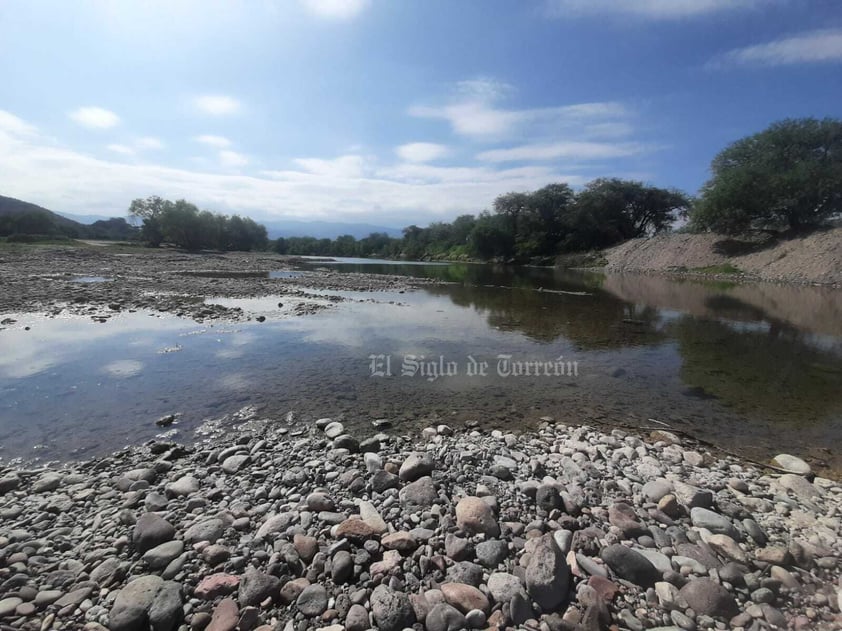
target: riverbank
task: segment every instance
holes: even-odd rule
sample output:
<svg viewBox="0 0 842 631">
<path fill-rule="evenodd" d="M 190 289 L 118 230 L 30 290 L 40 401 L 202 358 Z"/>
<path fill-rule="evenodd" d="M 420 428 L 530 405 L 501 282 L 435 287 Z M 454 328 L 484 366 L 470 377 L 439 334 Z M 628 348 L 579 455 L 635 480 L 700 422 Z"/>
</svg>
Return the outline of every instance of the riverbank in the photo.
<svg viewBox="0 0 842 631">
<path fill-rule="evenodd" d="M 86 315 L 96 320 L 106 320 L 116 313 L 145 309 L 174 314 L 198 321 L 244 321 L 253 317 L 241 309 L 208 302 L 211 297 L 244 298 L 281 295 L 280 315 L 305 315 L 329 308 L 345 298 L 335 295 L 326 298 L 324 291 L 381 291 L 400 292 L 429 281 L 381 275 L 340 274 L 324 269 L 296 270 L 295 265 L 300 259 L 268 253 L 189 253 L 173 250 L 157 250 L 111 246 L 14 245 L 0 248 L 0 314 L 38 312 L 54 316 L 62 314 Z"/>
<path fill-rule="evenodd" d="M 415 437 L 381 434 L 347 435 L 341 424 L 325 418 L 301 430 L 280 422 L 250 419 L 236 431 L 187 448 L 158 441 L 101 458 L 56 469 L 4 470 L 0 478 L 0 618 L 7 629 L 214 630 L 327 629 L 338 631 L 477 628 L 580 629 L 665 627 L 679 629 L 750 628 L 832 629 L 840 625 L 840 484 L 812 476 L 801 461 L 780 461 L 798 473 L 783 474 L 711 454 L 664 431 L 644 440 L 626 433 L 544 423 L 539 430 L 522 434 L 430 427 Z"/>
<path fill-rule="evenodd" d="M 766 241 L 740 241 L 715 234 L 686 234 L 676 233 L 641 239 L 634 239 L 604 251 L 605 264 L 603 270 L 610 273 L 658 273 L 741 281 L 764 281 L 800 284 L 818 284 L 838 287 L 842 286 L 842 226 L 812 232 L 805 235 Z"/>
</svg>

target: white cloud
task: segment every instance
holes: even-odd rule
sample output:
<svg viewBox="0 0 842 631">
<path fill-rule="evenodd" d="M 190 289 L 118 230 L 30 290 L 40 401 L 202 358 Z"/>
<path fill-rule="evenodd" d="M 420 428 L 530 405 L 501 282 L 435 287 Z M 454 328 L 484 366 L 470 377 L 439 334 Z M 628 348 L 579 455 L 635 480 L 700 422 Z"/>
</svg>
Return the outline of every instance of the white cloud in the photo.
<svg viewBox="0 0 842 631">
<path fill-rule="evenodd" d="M 406 161 L 416 163 L 430 162 L 442 158 L 448 154 L 448 148 L 444 145 L 434 143 L 420 142 L 403 144 L 397 147 L 395 151 L 398 156 Z"/>
<path fill-rule="evenodd" d="M 230 150 L 220 150 L 218 154 L 220 163 L 223 167 L 232 168 L 245 166 L 249 163 L 249 159 L 243 154 Z"/>
<path fill-rule="evenodd" d="M 201 135 L 193 138 L 194 141 L 216 148 L 226 148 L 232 145 L 230 140 L 222 136 L 214 135 Z"/>
<path fill-rule="evenodd" d="M 165 145 L 159 138 L 153 137 L 141 137 L 135 142 L 135 146 L 139 149 L 144 150 L 159 150 L 163 149 Z"/>
<path fill-rule="evenodd" d="M 730 65 L 746 65 L 777 66 L 807 63 L 842 62 L 842 29 L 828 29 L 803 33 L 762 44 L 750 46 L 733 50 L 711 61 L 708 66 L 713 68 Z"/>
<path fill-rule="evenodd" d="M 123 215 L 131 199 L 156 194 L 172 199 L 184 198 L 213 211 L 252 214 L 257 218 L 281 217 L 375 222 L 390 225 L 419 224 L 488 208 L 497 195 L 514 190 L 533 190 L 551 182 L 566 181 L 576 186 L 593 177 L 579 167 L 573 174 L 559 170 L 553 163 L 499 169 L 492 162 L 481 166 L 448 167 L 419 163 L 378 164 L 377 160 L 354 152 L 329 159 L 312 157 L 296 159 L 293 168 L 244 176 L 234 170 L 219 172 L 219 161 L 209 162 L 192 170 L 119 159 L 101 159 L 63 147 L 19 119 L 0 113 L 0 189 L 4 194 L 68 212 Z M 624 176 L 628 173 L 600 167 L 598 175 Z M 230 167 L 242 166 L 241 161 L 229 155 Z"/>
<path fill-rule="evenodd" d="M 645 146 L 635 143 L 624 143 L 618 144 L 570 141 L 547 144 L 529 144 L 503 149 L 488 150 L 477 155 L 477 159 L 488 162 L 539 161 L 553 160 L 561 158 L 576 161 L 596 160 L 625 157 L 635 155 L 645 151 Z"/>
<path fill-rule="evenodd" d="M 103 108 L 92 106 L 82 107 L 68 114 L 73 121 L 82 126 L 94 129 L 106 129 L 114 127 L 120 123 L 120 119 L 118 115 L 113 112 Z"/>
<path fill-rule="evenodd" d="M 340 20 L 353 18 L 359 14 L 370 5 L 370 0 L 300 0 L 307 10 L 313 14 L 321 17 Z"/>
<path fill-rule="evenodd" d="M 110 151 L 116 153 L 124 155 L 135 155 L 135 150 L 128 146 L 120 144 L 109 144 L 106 148 Z"/>
<path fill-rule="evenodd" d="M 232 97 L 224 95 L 205 95 L 195 98 L 195 106 L 203 113 L 215 116 L 221 116 L 233 114 L 237 112 L 241 109 L 241 105 L 239 101 Z"/>
<path fill-rule="evenodd" d="M 769 4 L 775 0 L 547 0 L 547 10 L 552 17 L 577 17 L 585 15 L 630 15 L 653 19 L 678 19 L 695 17 L 725 11 L 754 8 L 764 4 Z"/>
<path fill-rule="evenodd" d="M 299 167 L 309 174 L 332 178 L 345 179 L 351 179 L 362 178 L 364 175 L 364 168 L 365 162 L 363 157 L 358 155 L 345 155 L 333 159 L 301 158 L 294 161 Z"/>
</svg>

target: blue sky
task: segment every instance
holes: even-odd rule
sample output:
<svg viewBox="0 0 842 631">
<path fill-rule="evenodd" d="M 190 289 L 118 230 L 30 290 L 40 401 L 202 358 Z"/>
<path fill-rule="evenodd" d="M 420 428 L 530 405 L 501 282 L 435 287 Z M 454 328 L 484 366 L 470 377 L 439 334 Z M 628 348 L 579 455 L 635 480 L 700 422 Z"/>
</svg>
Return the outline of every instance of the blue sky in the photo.
<svg viewBox="0 0 842 631">
<path fill-rule="evenodd" d="M 598 176 L 628 177 L 695 193 L 706 178 L 710 159 L 727 143 L 785 117 L 842 115 L 842 7 L 837 0 L 257 0 L 242 2 L 207 0 L 79 0 L 4 0 L 0 2 L 0 192 L 65 212 L 123 215 L 132 198 L 153 195 L 189 199 L 204 208 L 268 218 L 356 221 L 396 226 L 440 220 L 489 208 L 496 195 L 564 180 L 577 187 Z"/>
</svg>

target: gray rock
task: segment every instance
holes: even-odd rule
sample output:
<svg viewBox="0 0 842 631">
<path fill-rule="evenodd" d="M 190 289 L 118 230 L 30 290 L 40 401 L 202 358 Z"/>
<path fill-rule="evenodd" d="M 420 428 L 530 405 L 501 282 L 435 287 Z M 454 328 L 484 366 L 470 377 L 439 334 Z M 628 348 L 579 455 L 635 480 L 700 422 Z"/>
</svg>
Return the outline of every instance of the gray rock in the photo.
<svg viewBox="0 0 842 631">
<path fill-rule="evenodd" d="M 50 471 L 42 474 L 38 479 L 34 481 L 31 488 L 33 493 L 42 493 L 55 491 L 62 483 L 63 476 L 59 473 Z"/>
<path fill-rule="evenodd" d="M 706 508 L 712 506 L 713 502 L 713 494 L 711 491 L 702 489 L 679 481 L 673 481 L 674 493 L 680 503 L 688 508 L 701 507 Z"/>
<path fill-rule="evenodd" d="M 370 628 L 368 611 L 361 604 L 353 604 L 350 608 L 345 620 L 345 631 L 365 631 Z"/>
<path fill-rule="evenodd" d="M 0 618 L 10 616 L 15 613 L 17 607 L 23 603 L 23 599 L 16 597 L 7 597 L 0 600 Z"/>
<path fill-rule="evenodd" d="M 402 488 L 399 493 L 399 498 L 402 505 L 409 510 L 428 508 L 432 506 L 438 498 L 434 483 L 431 477 L 424 476 Z"/>
<path fill-rule="evenodd" d="M 487 585 L 489 592 L 494 600 L 499 603 L 507 603 L 517 594 L 526 595 L 523 584 L 518 577 L 508 573 L 498 572 L 490 575 Z"/>
<path fill-rule="evenodd" d="M 184 540 L 188 543 L 195 543 L 205 541 L 214 542 L 222 536 L 225 527 L 221 519 L 215 518 L 211 518 L 199 522 L 189 527 L 184 534 Z"/>
<path fill-rule="evenodd" d="M 200 487 L 200 483 L 195 477 L 187 475 L 182 477 L 166 486 L 165 490 L 168 496 L 175 497 L 186 496 L 197 492 Z"/>
<path fill-rule="evenodd" d="M 373 474 L 371 482 L 373 491 L 377 493 L 382 493 L 390 489 L 400 487 L 400 481 L 398 476 L 383 469 L 379 469 Z"/>
<path fill-rule="evenodd" d="M 343 584 L 349 581 L 353 577 L 354 563 L 349 551 L 341 550 L 335 554 L 332 560 L 332 564 L 331 573 L 332 579 L 335 584 Z"/>
<path fill-rule="evenodd" d="M 148 614 L 158 592 L 164 582 L 159 576 L 147 575 L 135 579 L 127 584 L 117 595 L 109 615 L 109 631 L 146 631 L 149 623 L 149 618 Z"/>
<path fill-rule="evenodd" d="M 705 528 L 713 533 L 726 535 L 736 540 L 740 540 L 740 535 L 729 518 L 702 507 L 695 507 L 691 509 L 690 516 L 693 526 Z"/>
<path fill-rule="evenodd" d="M 9 473 L 0 478 L 0 495 L 3 495 L 18 488 L 19 488 L 21 480 L 15 473 Z"/>
<path fill-rule="evenodd" d="M 638 552 L 620 544 L 613 544 L 603 549 L 600 555 L 602 559 L 614 572 L 619 577 L 644 587 L 651 587 L 656 582 L 661 580 L 662 575 L 648 559 Z"/>
<path fill-rule="evenodd" d="M 535 495 L 536 504 L 538 508 L 546 512 L 549 512 L 555 509 L 559 509 L 563 507 L 563 501 L 558 488 L 553 485 L 542 485 L 537 488 Z"/>
<path fill-rule="evenodd" d="M 688 582 L 678 593 L 698 615 L 706 615 L 721 618 L 728 620 L 739 613 L 739 608 L 733 596 L 722 586 L 707 578 L 699 578 Z"/>
<path fill-rule="evenodd" d="M 223 471 L 228 474 L 234 474 L 240 471 L 245 465 L 249 463 L 251 459 L 249 455 L 243 454 L 239 454 L 237 455 L 232 455 L 225 459 L 221 466 Z"/>
<path fill-rule="evenodd" d="M 324 432 L 327 437 L 331 439 L 335 439 L 336 438 L 344 433 L 344 426 L 341 422 L 335 421 L 330 423 L 324 428 Z"/>
<path fill-rule="evenodd" d="M 246 570 L 240 581 L 238 593 L 238 602 L 241 607 L 258 605 L 263 601 L 270 596 L 274 596 L 278 593 L 280 585 L 280 581 L 277 577 L 267 574 L 249 566 Z"/>
<path fill-rule="evenodd" d="M 622 531 L 624 537 L 631 538 L 649 534 L 648 530 L 643 524 L 638 521 L 637 516 L 633 507 L 623 502 L 615 502 L 609 509 L 609 522 Z"/>
<path fill-rule="evenodd" d="M 810 465 L 800 458 L 787 454 L 780 454 L 772 459 L 772 464 L 773 464 L 791 473 L 798 475 L 806 476 L 811 473 L 811 469 Z"/>
<path fill-rule="evenodd" d="M 453 606 L 445 603 L 439 603 L 432 608 L 426 617 L 425 622 L 425 628 L 429 631 L 456 631 L 466 628 L 467 624 L 465 616 Z"/>
<path fill-rule="evenodd" d="M 467 539 L 456 535 L 452 533 L 448 533 L 445 538 L 445 552 L 448 557 L 454 561 L 460 561 L 469 559 L 473 556 L 474 550 L 473 544 Z"/>
<path fill-rule="evenodd" d="M 278 514 L 272 515 L 262 524 L 255 535 L 258 540 L 260 540 L 283 531 L 296 521 L 298 514 L 290 511 Z"/>
<path fill-rule="evenodd" d="M 671 493 L 673 489 L 673 484 L 664 478 L 650 481 L 643 485 L 642 492 L 644 496 L 650 501 L 654 502 L 658 502 L 665 496 Z"/>
<path fill-rule="evenodd" d="M 298 597 L 296 603 L 299 610 L 303 615 L 310 617 L 320 616 L 326 610 L 328 602 L 328 596 L 324 587 L 319 584 L 311 584 L 304 588 L 304 589 Z"/>
<path fill-rule="evenodd" d="M 403 592 L 395 591 L 384 585 L 378 585 L 374 590 L 370 598 L 373 617 L 378 629 L 382 631 L 400 631 L 405 628 L 412 626 L 415 621 L 414 611 L 407 595 Z"/>
<path fill-rule="evenodd" d="M 426 453 L 422 454 L 415 453 L 409 455 L 402 464 L 398 473 L 400 480 L 412 482 L 424 476 L 432 475 L 434 467 L 434 462 L 431 455 Z"/>
<path fill-rule="evenodd" d="M 133 544 L 138 551 L 142 554 L 151 549 L 174 538 L 175 534 L 175 528 L 167 521 L 155 513 L 145 513 L 137 521 L 134 528 L 132 538 Z"/>
<path fill-rule="evenodd" d="M 179 540 L 173 540 L 159 545 L 149 550 L 143 554 L 142 559 L 150 569 L 157 570 L 163 569 L 173 560 L 181 555 L 184 550 L 184 542 Z"/>
<path fill-rule="evenodd" d="M 160 587 L 154 598 L 148 613 L 149 623 L 153 631 L 172 631 L 178 627 L 183 616 L 182 609 L 181 584 L 169 581 L 165 581 Z"/>
<path fill-rule="evenodd" d="M 489 540 L 478 544 L 475 549 L 477 559 L 479 563 L 490 569 L 496 568 L 508 555 L 508 546 L 507 542 L 498 540 Z"/>
<path fill-rule="evenodd" d="M 527 591 L 530 597 L 538 603 L 544 611 L 550 611 L 556 609 L 566 600 L 570 579 L 570 570 L 552 535 L 546 533 L 540 540 L 533 551 L 525 572 L 525 582 Z"/>
</svg>

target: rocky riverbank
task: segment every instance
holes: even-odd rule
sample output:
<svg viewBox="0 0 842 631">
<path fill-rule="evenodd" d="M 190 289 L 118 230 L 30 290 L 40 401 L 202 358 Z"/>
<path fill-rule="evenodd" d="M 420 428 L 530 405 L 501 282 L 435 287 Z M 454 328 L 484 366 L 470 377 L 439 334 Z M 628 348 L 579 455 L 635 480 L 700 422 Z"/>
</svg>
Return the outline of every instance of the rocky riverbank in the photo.
<svg viewBox="0 0 842 631">
<path fill-rule="evenodd" d="M 379 291 L 400 292 L 432 281 L 383 275 L 338 273 L 331 270 L 311 267 L 302 270 L 302 259 L 262 252 L 248 253 L 195 253 L 137 248 L 66 246 L 8 246 L 0 249 L 0 314 L 42 312 L 53 317 L 64 314 L 84 315 L 103 322 L 120 312 L 144 309 L 175 314 L 198 321 L 242 321 L 258 318 L 242 308 L 221 305 L 208 300 L 215 297 L 240 298 L 279 296 L 278 317 L 311 314 L 346 299 L 324 293 L 332 291 Z"/>
<path fill-rule="evenodd" d="M 546 423 L 534 432 L 519 434 L 428 427 L 419 438 L 374 433 L 360 440 L 345 433 L 341 423 L 323 419 L 304 431 L 267 421 L 249 421 L 232 434 L 190 448 L 159 442 L 122 450 L 110 457 L 52 469 L 2 471 L 0 484 L 0 629 L 63 629 L 252 631 L 321 629 L 357 631 L 375 627 L 384 631 L 524 628 L 537 630 L 773 628 L 839 629 L 842 485 L 812 475 L 799 459 L 780 457 L 777 462 L 794 473 L 774 473 L 696 450 L 667 432 L 656 432 L 646 441 L 622 431 L 605 432 Z"/>
</svg>

